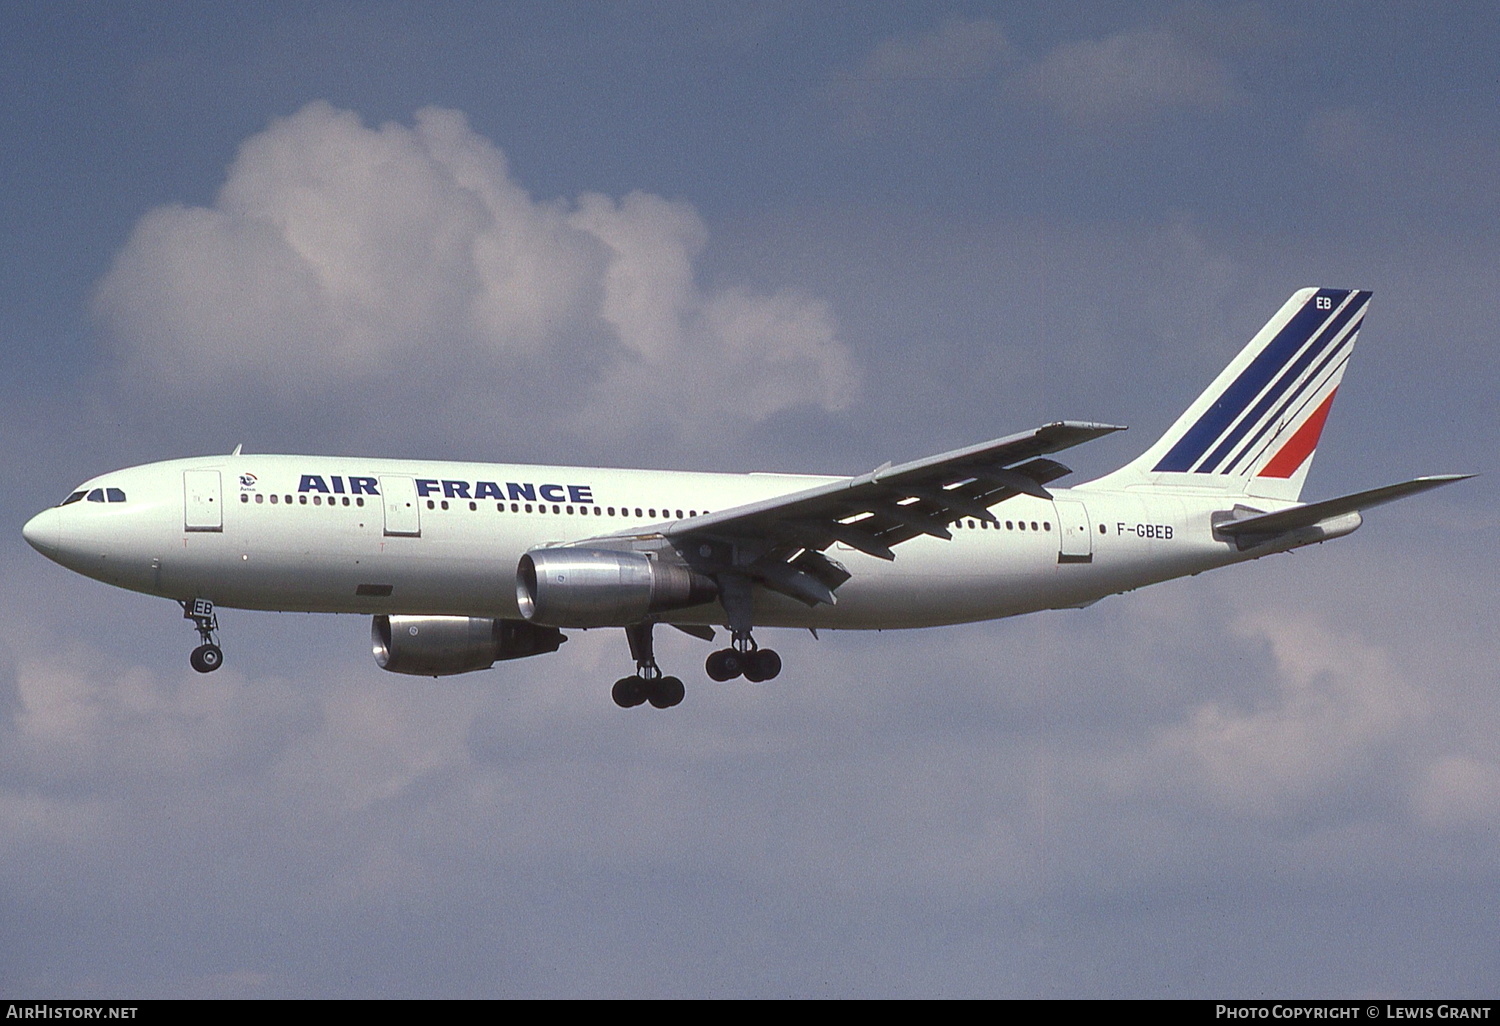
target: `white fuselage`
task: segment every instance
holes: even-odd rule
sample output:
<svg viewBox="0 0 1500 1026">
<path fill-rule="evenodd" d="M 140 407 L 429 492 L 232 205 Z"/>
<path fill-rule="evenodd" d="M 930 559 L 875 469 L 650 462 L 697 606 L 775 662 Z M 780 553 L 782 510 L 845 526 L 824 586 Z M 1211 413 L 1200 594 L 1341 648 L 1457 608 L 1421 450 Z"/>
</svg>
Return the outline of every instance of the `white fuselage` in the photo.
<svg viewBox="0 0 1500 1026">
<path fill-rule="evenodd" d="M 26 526 L 27 540 L 55 561 L 79 573 L 131 590 L 181 600 L 204 598 L 226 607 L 288 611 L 458 615 L 517 619 L 516 567 L 526 551 L 608 534 L 658 535 L 669 523 L 805 489 L 836 478 L 773 474 L 720 474 L 322 457 L 237 455 L 176 460 L 112 472 L 79 486 L 89 496 L 42 512 Z M 998 618 L 1044 609 L 1081 606 L 1108 595 L 1293 547 L 1289 541 L 1243 551 L 1212 533 L 1211 514 L 1233 507 L 1223 494 L 1106 489 L 1093 484 L 1053 489 L 1053 501 L 1020 495 L 994 507 L 999 526 L 965 517 L 948 540 L 923 536 L 900 545 L 892 562 L 838 545 L 826 552 L 852 572 L 833 605 L 808 606 L 773 592 L 756 589 L 753 618 L 756 625 L 856 629 L 906 628 Z M 670 613 L 671 623 L 717 625 L 726 619 L 716 603 Z M 91 497 L 110 488 L 124 499 L 108 501 Z"/>
</svg>

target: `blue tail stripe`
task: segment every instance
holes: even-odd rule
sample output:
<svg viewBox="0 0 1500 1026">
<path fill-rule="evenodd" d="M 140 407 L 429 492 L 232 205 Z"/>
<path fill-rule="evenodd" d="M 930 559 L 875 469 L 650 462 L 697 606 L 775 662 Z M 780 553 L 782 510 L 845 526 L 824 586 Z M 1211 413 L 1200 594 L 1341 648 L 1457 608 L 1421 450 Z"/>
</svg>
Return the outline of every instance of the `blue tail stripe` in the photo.
<svg viewBox="0 0 1500 1026">
<path fill-rule="evenodd" d="M 1288 411 L 1295 406 L 1302 407 L 1309 395 L 1315 394 L 1327 378 L 1330 365 L 1340 365 L 1348 360 L 1351 350 L 1350 344 L 1362 325 L 1362 320 L 1354 324 L 1345 338 L 1345 344 L 1337 345 L 1327 352 L 1318 365 L 1308 377 L 1308 387 L 1301 389 L 1286 399 L 1270 418 L 1266 419 L 1254 436 L 1242 446 L 1239 452 L 1223 472 L 1232 473 L 1245 461 L 1247 454 L 1252 453 L 1269 432 L 1286 418 Z"/>
<path fill-rule="evenodd" d="M 1337 306 L 1349 293 L 1345 290 L 1323 289 L 1311 297 L 1266 347 L 1155 466 L 1152 470 L 1160 472 L 1188 472 L 1245 408 L 1286 364 L 1326 319 L 1328 311 L 1317 309 L 1316 298 L 1328 298 Z"/>
<path fill-rule="evenodd" d="M 1260 423 L 1266 414 L 1299 379 L 1303 371 L 1330 348 L 1338 348 L 1332 344 L 1340 335 L 1343 327 L 1362 312 L 1363 305 L 1356 296 L 1307 348 L 1270 388 L 1252 410 L 1219 445 L 1204 463 L 1202 468 L 1206 473 L 1221 467 L 1247 433 Z M 1310 377 L 1301 387 L 1307 387 Z"/>
</svg>

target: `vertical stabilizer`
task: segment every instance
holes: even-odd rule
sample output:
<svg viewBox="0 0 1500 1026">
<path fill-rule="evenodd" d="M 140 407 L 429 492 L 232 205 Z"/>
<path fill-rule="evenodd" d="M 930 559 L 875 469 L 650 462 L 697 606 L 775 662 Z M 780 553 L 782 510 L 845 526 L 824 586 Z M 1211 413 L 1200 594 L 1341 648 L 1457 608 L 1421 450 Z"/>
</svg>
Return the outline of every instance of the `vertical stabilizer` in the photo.
<svg viewBox="0 0 1500 1026">
<path fill-rule="evenodd" d="M 1296 501 L 1305 480 L 1326 418 L 1351 353 L 1370 300 L 1370 291 L 1308 288 L 1297 291 L 1163 436 L 1139 458 L 1097 482 L 1104 487 L 1158 486 Z"/>
</svg>

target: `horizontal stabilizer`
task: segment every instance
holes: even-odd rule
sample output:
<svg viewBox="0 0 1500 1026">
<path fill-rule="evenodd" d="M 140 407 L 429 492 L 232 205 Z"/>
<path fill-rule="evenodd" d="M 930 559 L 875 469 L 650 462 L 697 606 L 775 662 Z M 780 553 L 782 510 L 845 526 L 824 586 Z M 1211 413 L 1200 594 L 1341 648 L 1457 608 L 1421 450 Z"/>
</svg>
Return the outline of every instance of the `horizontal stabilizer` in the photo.
<svg viewBox="0 0 1500 1026">
<path fill-rule="evenodd" d="M 1218 534 L 1234 537 L 1250 535 L 1271 536 L 1314 525 L 1338 516 L 1360 511 L 1474 476 L 1461 474 L 1429 476 L 1267 514 L 1216 524 Z"/>
</svg>

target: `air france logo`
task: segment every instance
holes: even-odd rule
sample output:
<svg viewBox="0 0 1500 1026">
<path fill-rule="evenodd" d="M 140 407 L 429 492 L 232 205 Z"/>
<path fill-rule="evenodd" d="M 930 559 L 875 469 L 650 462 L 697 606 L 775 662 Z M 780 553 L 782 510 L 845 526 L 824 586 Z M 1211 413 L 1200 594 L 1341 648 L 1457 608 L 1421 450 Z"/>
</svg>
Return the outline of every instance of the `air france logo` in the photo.
<svg viewBox="0 0 1500 1026">
<path fill-rule="evenodd" d="M 535 502 L 592 504 L 596 502 L 590 485 L 522 482 L 508 482 L 426 479 L 417 478 L 414 483 L 418 496 L 476 500 L 485 499 Z M 303 474 L 297 492 L 339 495 L 380 495 L 377 478 L 356 476 L 328 476 Z"/>
<path fill-rule="evenodd" d="M 306 493 L 368 495 L 376 496 L 380 494 L 375 477 L 366 477 L 350 476 L 347 480 L 347 484 L 342 476 L 335 475 L 325 480 L 324 476 L 303 474 L 300 479 L 298 493 Z"/>
</svg>

